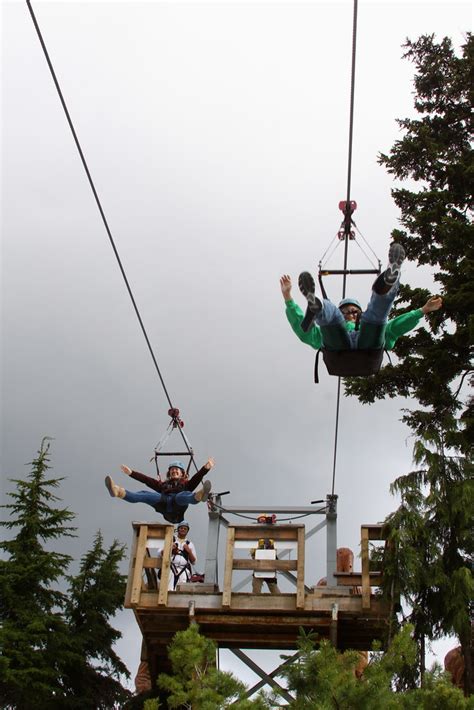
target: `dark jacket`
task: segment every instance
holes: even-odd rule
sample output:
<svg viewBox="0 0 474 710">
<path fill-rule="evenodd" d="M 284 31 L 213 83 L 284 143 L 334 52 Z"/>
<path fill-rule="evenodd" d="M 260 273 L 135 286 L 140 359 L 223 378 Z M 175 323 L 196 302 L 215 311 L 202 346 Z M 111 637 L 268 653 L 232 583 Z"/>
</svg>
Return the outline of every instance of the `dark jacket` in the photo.
<svg viewBox="0 0 474 710">
<path fill-rule="evenodd" d="M 140 472 L 134 471 L 130 474 L 132 478 L 143 483 L 152 489 L 160 493 L 167 494 L 176 494 L 182 491 L 194 491 L 201 482 L 205 474 L 209 472 L 204 466 L 188 480 L 183 481 L 182 479 L 176 480 L 169 480 L 161 481 L 156 478 L 150 477 Z"/>
</svg>

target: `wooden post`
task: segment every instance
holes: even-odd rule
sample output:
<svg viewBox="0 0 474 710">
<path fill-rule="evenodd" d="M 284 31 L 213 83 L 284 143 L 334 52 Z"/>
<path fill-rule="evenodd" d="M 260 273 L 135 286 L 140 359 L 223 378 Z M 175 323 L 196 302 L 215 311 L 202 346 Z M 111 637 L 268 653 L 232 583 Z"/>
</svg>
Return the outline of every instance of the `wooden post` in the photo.
<svg viewBox="0 0 474 710">
<path fill-rule="evenodd" d="M 140 595 L 142 583 L 143 564 L 145 556 L 148 533 L 148 525 L 141 525 L 139 529 L 137 547 L 136 546 L 135 565 L 131 590 L 130 601 L 131 605 L 137 605 L 140 600 Z"/>
<path fill-rule="evenodd" d="M 222 602 L 222 607 L 229 607 L 231 603 L 232 583 L 233 558 L 235 535 L 235 526 L 229 526 L 228 529 L 225 564 L 224 580 Z"/>
<path fill-rule="evenodd" d="M 305 587 L 304 582 L 305 560 L 305 531 L 304 527 L 297 528 L 297 586 L 296 607 L 299 609 L 304 609 L 305 601 Z"/>
<path fill-rule="evenodd" d="M 127 609 L 131 604 L 131 597 L 132 583 L 134 566 L 134 560 L 136 556 L 137 545 L 138 539 L 138 531 L 135 527 L 133 530 L 133 537 L 132 548 L 130 556 L 129 568 L 126 588 L 124 605 Z"/>
<path fill-rule="evenodd" d="M 370 601 L 371 591 L 369 569 L 369 530 L 367 526 L 361 526 L 361 551 L 362 585 L 362 609 L 370 609 Z"/>
<path fill-rule="evenodd" d="M 170 573 L 171 555 L 173 540 L 174 528 L 170 525 L 166 527 L 162 557 L 161 575 L 158 598 L 158 605 L 161 606 L 166 605 L 168 600 L 168 589 Z"/>
</svg>

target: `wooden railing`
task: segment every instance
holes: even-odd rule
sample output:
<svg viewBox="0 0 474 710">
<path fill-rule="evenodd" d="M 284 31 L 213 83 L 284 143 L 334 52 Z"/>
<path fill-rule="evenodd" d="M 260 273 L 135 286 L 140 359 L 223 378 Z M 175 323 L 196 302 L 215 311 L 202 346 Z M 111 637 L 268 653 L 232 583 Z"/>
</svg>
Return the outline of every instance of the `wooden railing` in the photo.
<svg viewBox="0 0 474 710">
<path fill-rule="evenodd" d="M 230 609 L 232 599 L 233 572 L 243 570 L 275 573 L 284 571 L 296 587 L 296 609 L 305 609 L 305 525 L 290 524 L 272 525 L 229 525 L 227 535 L 224 576 L 222 594 L 222 609 Z M 142 592 L 155 592 L 158 607 L 167 606 L 171 554 L 174 530 L 172 525 L 132 523 L 134 533 L 125 601 L 125 607 L 140 607 Z M 369 541 L 384 539 L 383 524 L 361 525 L 361 572 L 334 572 L 341 594 L 346 587 L 352 587 L 351 595 L 361 595 L 363 610 L 370 609 L 372 587 L 382 586 L 382 572 L 369 570 Z M 252 559 L 250 555 L 251 548 L 256 547 L 260 538 L 272 538 L 275 542 L 277 559 Z M 191 592 L 219 593 L 217 585 L 182 585 L 181 590 Z M 294 559 L 283 559 L 282 550 L 290 551 Z M 244 553 L 245 557 L 239 556 L 239 551 Z"/>
<path fill-rule="evenodd" d="M 161 569 L 160 584 L 154 588 L 158 587 L 158 606 L 166 606 L 168 599 L 168 589 L 170 570 L 171 553 L 173 542 L 174 527 L 170 525 L 145 524 L 141 523 L 132 523 L 134 535 L 125 600 L 125 607 L 137 606 L 140 602 L 140 597 L 144 584 L 142 575 L 148 571 L 148 580 L 150 573 L 157 574 L 156 570 Z M 150 543 L 163 540 L 162 555 L 151 556 L 153 548 Z M 153 586 L 149 582 L 148 587 Z"/>
<path fill-rule="evenodd" d="M 228 526 L 222 604 L 224 608 L 231 606 L 232 588 L 232 578 L 234 570 L 248 570 L 273 572 L 278 571 L 296 571 L 296 607 L 303 609 L 305 600 L 304 573 L 305 531 L 304 525 L 238 525 Z M 237 559 L 235 554 L 236 548 L 236 543 L 243 542 L 242 548 L 249 551 L 253 547 L 257 547 L 260 538 L 270 538 L 274 540 L 277 548 L 294 548 L 296 559 L 280 560 Z"/>
<path fill-rule="evenodd" d="M 370 609 L 371 591 L 371 587 L 380 587 L 382 583 L 382 570 L 374 571 L 370 571 L 370 565 L 369 542 L 385 540 L 384 524 L 365 524 L 361 526 L 361 572 L 336 572 L 335 575 L 338 585 L 361 589 L 362 603 L 362 610 Z"/>
</svg>

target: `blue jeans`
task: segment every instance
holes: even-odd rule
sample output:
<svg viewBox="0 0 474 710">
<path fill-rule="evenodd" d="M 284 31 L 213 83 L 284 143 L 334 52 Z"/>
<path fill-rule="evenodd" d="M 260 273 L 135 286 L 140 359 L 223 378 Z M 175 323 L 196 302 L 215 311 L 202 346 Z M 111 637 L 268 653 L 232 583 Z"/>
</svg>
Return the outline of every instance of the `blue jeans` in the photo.
<svg viewBox="0 0 474 710">
<path fill-rule="evenodd" d="M 153 507 L 161 503 L 166 505 L 167 509 L 171 510 L 174 502 L 177 506 L 186 507 L 190 504 L 197 504 L 198 502 L 195 498 L 193 492 L 187 491 L 182 491 L 176 494 L 162 494 L 158 492 L 150 490 L 145 490 L 134 492 L 126 490 L 125 493 L 124 500 L 131 503 L 145 503 Z"/>
<path fill-rule="evenodd" d="M 366 309 L 361 316 L 359 330 L 346 331 L 344 315 L 335 304 L 325 298 L 322 303 L 322 310 L 315 316 L 315 321 L 321 328 L 323 346 L 333 350 L 379 348 L 383 348 L 385 328 L 390 310 L 398 292 L 399 286 L 398 281 L 386 295 L 380 295 L 372 291 L 370 299 Z"/>
</svg>

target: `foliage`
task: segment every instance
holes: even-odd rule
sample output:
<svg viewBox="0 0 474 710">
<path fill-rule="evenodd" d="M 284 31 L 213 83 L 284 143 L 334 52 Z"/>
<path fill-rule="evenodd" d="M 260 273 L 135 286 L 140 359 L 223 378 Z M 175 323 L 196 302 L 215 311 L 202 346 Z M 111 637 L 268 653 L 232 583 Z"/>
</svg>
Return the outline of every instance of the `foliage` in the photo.
<svg viewBox="0 0 474 710">
<path fill-rule="evenodd" d="M 61 479 L 47 479 L 49 444 L 43 441 L 37 457 L 31 464 L 33 468 L 26 481 L 14 479 L 17 489 L 10 495 L 14 502 L 4 506 L 14 519 L 0 523 L 8 529 L 20 528 L 16 537 L 0 544 L 1 549 L 9 555 L 8 559 L 0 561 L 2 598 L 0 640 L 3 662 L 0 684 L 1 694 L 9 706 L 21 708 L 33 707 L 46 708 L 52 695 L 62 693 L 58 661 L 61 648 L 71 651 L 67 626 L 60 612 L 65 596 L 54 586 L 65 572 L 72 558 L 67 555 L 47 550 L 44 544 L 74 534 L 74 528 L 69 525 L 75 515 L 66 509 L 52 507 L 58 499 L 51 491 L 58 487 Z"/>
<path fill-rule="evenodd" d="M 108 551 L 104 551 L 101 536 L 97 535 L 92 550 L 83 558 L 79 575 L 69 578 L 70 585 L 69 594 L 59 589 L 71 560 L 69 555 L 50 550 L 47 545 L 75 535 L 71 524 L 74 514 L 65 508 L 54 507 L 59 499 L 53 493 L 63 479 L 46 477 L 49 466 L 49 443 L 44 439 L 26 480 L 15 479 L 16 489 L 8 495 L 14 501 L 2 507 L 8 510 L 11 518 L 0 524 L 9 530 L 16 530 L 16 535 L 0 545 L 7 558 L 0 561 L 1 578 L 0 633 L 0 692 L 5 708 L 45 710 L 75 708 L 115 708 L 117 701 L 127 695 L 118 681 L 109 677 L 110 673 L 124 673 L 126 669 L 112 651 L 111 645 L 119 634 L 109 626 L 108 619 L 121 604 L 123 581 L 116 567 L 124 552 L 115 541 Z"/>
<path fill-rule="evenodd" d="M 312 639 L 301 634 L 299 641 L 299 659 L 282 670 L 281 675 L 286 678 L 289 691 L 295 695 L 295 700 L 287 706 L 293 710 L 365 710 L 393 709 L 438 708 L 445 710 L 465 710 L 472 706 L 440 671 L 429 674 L 425 688 L 400 692 L 393 690 L 398 678 L 406 672 L 406 667 L 414 665 L 416 657 L 416 645 L 411 637 L 412 627 L 407 624 L 395 638 L 385 653 L 374 653 L 361 678 L 356 678 L 355 669 L 360 659 L 358 652 L 350 651 L 339 653 L 326 641 L 321 641 L 318 648 Z"/>
<path fill-rule="evenodd" d="M 401 229 L 394 230 L 392 236 L 405 247 L 408 259 L 431 268 L 443 297 L 443 309 L 429 316 L 427 327 L 399 340 L 394 349 L 399 361 L 394 367 L 386 367 L 375 378 L 350 380 L 345 391 L 366 403 L 387 397 L 402 396 L 420 404 L 419 409 L 405 410 L 402 419 L 412 430 L 415 438 L 414 461 L 417 469 L 392 483 L 392 491 L 401 495 L 401 506 L 389 517 L 391 546 L 386 560 L 385 577 L 388 586 L 396 585 L 409 603 L 420 651 L 420 671 L 423 675 L 424 638 L 454 632 L 459 636 L 468 670 L 470 669 L 471 640 L 470 601 L 473 597 L 472 558 L 474 552 L 472 536 L 474 507 L 472 481 L 473 399 L 464 392 L 472 380 L 472 337 L 474 332 L 474 230 L 472 225 L 474 160 L 472 147 L 471 82 L 474 66 L 474 39 L 469 33 L 458 57 L 448 37 L 437 43 L 432 36 L 422 36 L 415 42 L 407 41 L 404 56 L 415 64 L 415 110 L 419 116 L 398 121 L 404 135 L 380 161 L 395 178 L 410 183 L 391 191 L 401 214 Z M 428 296 L 426 290 L 402 286 L 396 313 L 421 306 Z M 470 670 L 466 674 L 467 687 L 471 687 Z"/>
<path fill-rule="evenodd" d="M 64 610 L 68 628 L 72 634 L 79 659 L 67 667 L 67 688 L 68 700 L 67 707 L 80 709 L 84 708 L 113 707 L 116 701 L 123 701 L 127 695 L 119 682 L 120 675 L 128 675 L 127 669 L 113 649 L 113 644 L 121 637 L 120 633 L 111 626 L 109 619 L 122 605 L 125 589 L 125 577 L 119 573 L 119 565 L 124 556 L 124 548 L 115 540 L 108 550 L 104 550 L 102 534 L 97 532 L 93 546 L 83 557 L 78 575 L 68 578 L 70 584 Z"/>
<path fill-rule="evenodd" d="M 170 709 L 183 708 L 197 710 L 222 710 L 231 706 L 237 710 L 268 710 L 269 706 L 262 695 L 251 701 L 245 698 L 245 685 L 236 679 L 231 673 L 221 671 L 215 666 L 216 648 L 214 643 L 200 634 L 197 624 L 193 623 L 189 628 L 176 634 L 169 649 L 169 656 L 173 671 L 172 675 L 160 674 L 158 678 L 158 686 L 168 692 L 167 703 Z"/>
<path fill-rule="evenodd" d="M 432 36 L 423 36 L 415 42 L 407 41 L 405 57 L 415 63 L 415 109 L 421 116 L 420 120 L 407 118 L 397 121 L 406 135 L 395 143 L 389 155 L 380 155 L 380 161 L 396 179 L 414 181 L 415 190 L 401 187 L 391 190 L 394 200 L 401 212 L 400 221 L 405 230 L 394 230 L 392 236 L 404 246 L 409 260 L 432 267 L 434 278 L 443 293 L 444 308 L 429 317 L 428 330 L 421 329 L 412 336 L 399 339 L 394 349 L 401 362 L 394 367 L 384 368 L 378 377 L 350 381 L 347 391 L 358 396 L 363 402 L 372 402 L 379 398 L 400 395 L 416 399 L 437 417 L 448 411 L 454 413 L 463 408 L 458 389 L 451 386 L 472 371 L 471 344 L 474 331 L 474 246 L 472 220 L 473 151 L 471 147 L 471 101 L 470 96 L 474 46 L 473 36 L 468 33 L 461 57 L 457 57 L 448 37 L 437 45 Z M 428 294 L 424 289 L 403 286 L 400 293 L 398 312 L 422 306 Z M 416 430 L 423 428 L 424 422 L 408 418 L 406 422 Z M 470 410 L 468 405 L 464 410 L 467 417 Z"/>
</svg>

